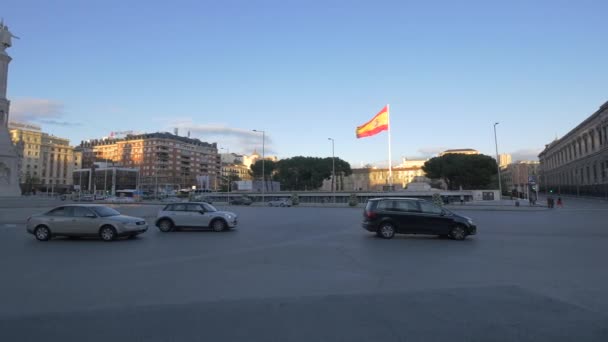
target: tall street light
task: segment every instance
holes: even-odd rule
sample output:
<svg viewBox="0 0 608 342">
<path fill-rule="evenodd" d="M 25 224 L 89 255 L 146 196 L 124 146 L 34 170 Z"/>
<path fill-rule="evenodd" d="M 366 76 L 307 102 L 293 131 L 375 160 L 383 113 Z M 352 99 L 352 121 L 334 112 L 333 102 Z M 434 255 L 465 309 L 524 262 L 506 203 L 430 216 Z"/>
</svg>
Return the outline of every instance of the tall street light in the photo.
<svg viewBox="0 0 608 342">
<path fill-rule="evenodd" d="M 227 181 L 228 183 L 228 204 L 230 204 L 231 183 L 231 173 L 229 169 L 228 171 Z M 230 154 L 229 149 L 230 148 L 220 148 L 220 150 L 226 150 L 227 154 Z M 225 174 L 225 172 L 221 172 L 222 176 L 222 177 L 226 177 Z M 221 162 L 220 168 L 223 168 L 222 164 L 224 164 Z M 229 157 L 230 159 L 230 156 Z"/>
<path fill-rule="evenodd" d="M 496 131 L 496 127 L 499 123 L 500 122 L 496 122 L 495 124 L 494 122 L 494 132 L 495 140 L 496 158 L 498 174 L 499 189 L 500 193 L 499 195 L 499 199 L 502 199 L 502 193 L 503 195 L 502 189 L 501 178 L 500 169 L 500 165 L 498 152 L 497 137 Z"/>
<path fill-rule="evenodd" d="M 254 128 L 253 132 L 262 133 L 262 179 L 263 183 L 262 190 L 262 202 L 265 202 L 265 190 L 266 186 L 265 175 L 265 131 L 259 130 L 255 130 Z"/>
<path fill-rule="evenodd" d="M 332 144 L 332 180 L 331 187 L 332 185 L 333 202 L 335 205 L 336 201 L 336 195 L 335 172 L 335 155 L 334 150 L 335 140 L 332 138 L 328 138 L 328 140 L 330 140 Z"/>
</svg>

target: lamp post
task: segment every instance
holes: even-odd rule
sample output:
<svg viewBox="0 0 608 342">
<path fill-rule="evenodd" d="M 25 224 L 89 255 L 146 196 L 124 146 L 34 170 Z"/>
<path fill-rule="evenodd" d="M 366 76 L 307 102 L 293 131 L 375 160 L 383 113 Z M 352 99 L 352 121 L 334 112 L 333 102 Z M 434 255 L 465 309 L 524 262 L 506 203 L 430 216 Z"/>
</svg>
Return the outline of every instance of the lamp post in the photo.
<svg viewBox="0 0 608 342">
<path fill-rule="evenodd" d="M 331 185 L 332 189 L 333 201 L 334 205 L 336 202 L 336 195 L 335 172 L 335 153 L 334 151 L 335 141 L 332 137 L 327 139 L 331 141 L 332 147 L 332 180 Z"/>
<path fill-rule="evenodd" d="M 265 202 L 265 190 L 266 186 L 265 175 L 265 131 L 259 130 L 255 130 L 254 128 L 253 132 L 262 133 L 262 179 L 263 183 L 262 190 L 262 202 Z"/>
<path fill-rule="evenodd" d="M 502 199 L 502 189 L 501 178 L 499 160 L 498 149 L 497 140 L 496 127 L 499 123 L 500 122 L 495 122 L 494 125 L 494 130 L 495 144 L 496 154 L 497 168 L 498 174 L 499 192 L 499 200 Z"/>
<path fill-rule="evenodd" d="M 228 176 L 227 180 L 228 184 L 228 194 L 227 201 L 228 199 L 228 204 L 230 204 L 231 183 L 230 172 L 228 172 Z M 220 150 L 226 150 L 227 154 L 230 154 L 229 149 L 230 148 L 220 148 Z M 225 177 L 225 172 L 221 171 L 222 177 Z M 222 164 L 223 164 L 221 161 L 220 166 L 221 169 L 223 168 Z"/>
</svg>

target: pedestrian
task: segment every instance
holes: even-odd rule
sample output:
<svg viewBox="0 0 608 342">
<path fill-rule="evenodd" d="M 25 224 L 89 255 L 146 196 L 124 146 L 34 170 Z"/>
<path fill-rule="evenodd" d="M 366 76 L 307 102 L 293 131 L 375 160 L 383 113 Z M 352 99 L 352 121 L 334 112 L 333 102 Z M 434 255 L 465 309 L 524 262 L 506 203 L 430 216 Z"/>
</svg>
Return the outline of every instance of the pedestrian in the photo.
<svg viewBox="0 0 608 342">
<path fill-rule="evenodd" d="M 563 208 L 563 203 L 561 197 L 558 197 L 557 202 L 557 206 L 561 208 Z"/>
</svg>

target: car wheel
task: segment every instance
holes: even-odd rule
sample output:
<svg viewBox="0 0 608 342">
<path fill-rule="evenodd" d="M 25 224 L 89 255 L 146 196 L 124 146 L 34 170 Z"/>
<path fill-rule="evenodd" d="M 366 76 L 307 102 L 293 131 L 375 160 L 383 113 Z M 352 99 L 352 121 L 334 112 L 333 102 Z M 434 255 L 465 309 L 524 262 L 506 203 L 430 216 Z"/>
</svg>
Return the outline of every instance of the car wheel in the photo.
<svg viewBox="0 0 608 342">
<path fill-rule="evenodd" d="M 172 221 L 168 220 L 169 219 L 164 219 L 159 222 L 158 227 L 161 232 L 169 232 L 173 230 L 173 225 Z"/>
<path fill-rule="evenodd" d="M 36 239 L 40 241 L 46 241 L 50 240 L 51 236 L 51 233 L 48 227 L 44 226 L 40 226 L 36 228 L 34 232 Z"/>
<path fill-rule="evenodd" d="M 393 224 L 386 222 L 388 223 L 382 223 L 378 229 L 380 236 L 386 239 L 390 239 L 394 237 L 395 233 L 395 228 Z"/>
<path fill-rule="evenodd" d="M 226 229 L 227 225 L 226 224 L 223 220 L 219 219 L 216 220 L 211 223 L 212 230 L 216 232 L 220 232 Z"/>
<path fill-rule="evenodd" d="M 116 232 L 114 228 L 110 226 L 105 226 L 100 229 L 100 233 L 99 234 L 102 240 L 107 242 L 110 241 L 114 240 L 116 236 Z"/>
<path fill-rule="evenodd" d="M 464 240 L 466 237 L 467 236 L 465 228 L 461 225 L 455 225 L 450 232 L 450 237 L 455 240 Z"/>
</svg>

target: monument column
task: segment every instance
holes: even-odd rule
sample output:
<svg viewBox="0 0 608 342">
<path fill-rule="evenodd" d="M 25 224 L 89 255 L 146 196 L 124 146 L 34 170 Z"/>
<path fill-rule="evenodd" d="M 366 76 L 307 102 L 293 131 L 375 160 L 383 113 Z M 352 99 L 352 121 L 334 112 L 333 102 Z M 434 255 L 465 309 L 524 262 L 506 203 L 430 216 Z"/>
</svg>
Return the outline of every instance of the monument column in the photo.
<svg viewBox="0 0 608 342">
<path fill-rule="evenodd" d="M 8 131 L 9 111 L 9 107 L 10 103 L 6 97 L 8 76 L 8 66 L 11 60 L 5 50 L 12 46 L 11 39 L 16 38 L 8 29 L 2 21 L 0 24 L 0 197 L 21 196 L 21 191 L 19 186 L 18 171 L 18 158 Z"/>
</svg>

